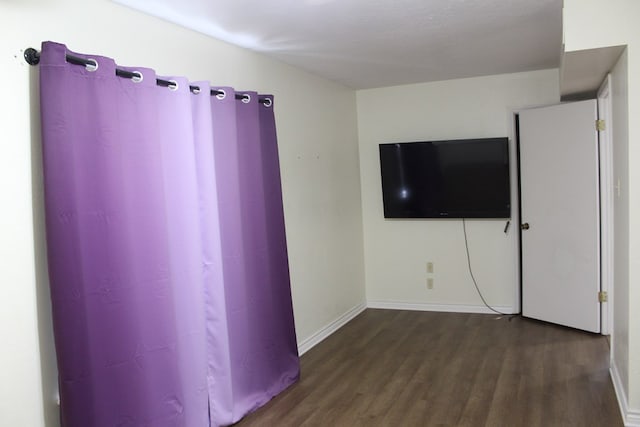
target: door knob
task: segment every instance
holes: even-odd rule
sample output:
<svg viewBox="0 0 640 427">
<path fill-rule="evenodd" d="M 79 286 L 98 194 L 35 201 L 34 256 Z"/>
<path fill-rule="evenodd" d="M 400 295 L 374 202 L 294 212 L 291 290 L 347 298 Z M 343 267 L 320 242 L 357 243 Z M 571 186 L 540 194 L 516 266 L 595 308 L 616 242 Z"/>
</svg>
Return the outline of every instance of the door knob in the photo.
<svg viewBox="0 0 640 427">
<path fill-rule="evenodd" d="M 522 224 L 521 225 L 521 229 L 524 230 L 528 230 L 530 228 L 529 223 L 524 223 Z"/>
</svg>

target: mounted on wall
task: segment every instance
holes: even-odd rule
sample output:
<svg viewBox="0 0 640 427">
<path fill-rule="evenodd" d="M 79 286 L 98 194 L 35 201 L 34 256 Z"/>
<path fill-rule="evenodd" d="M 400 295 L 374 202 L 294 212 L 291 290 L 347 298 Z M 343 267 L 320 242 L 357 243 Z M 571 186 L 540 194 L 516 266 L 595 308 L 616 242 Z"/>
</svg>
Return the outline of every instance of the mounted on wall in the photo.
<svg viewBox="0 0 640 427">
<path fill-rule="evenodd" d="M 493 138 L 379 144 L 383 201 L 385 218 L 507 218 L 511 217 L 508 138 Z"/>
</svg>

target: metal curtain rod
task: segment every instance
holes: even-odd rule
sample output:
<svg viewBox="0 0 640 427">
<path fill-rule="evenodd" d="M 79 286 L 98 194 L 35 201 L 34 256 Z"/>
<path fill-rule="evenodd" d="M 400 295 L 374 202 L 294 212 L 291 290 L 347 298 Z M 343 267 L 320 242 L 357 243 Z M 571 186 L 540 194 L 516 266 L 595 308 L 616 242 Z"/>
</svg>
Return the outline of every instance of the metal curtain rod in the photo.
<svg viewBox="0 0 640 427">
<path fill-rule="evenodd" d="M 89 66 L 96 66 L 97 64 L 95 60 L 83 58 L 68 54 L 66 54 L 66 62 L 76 65 Z M 24 57 L 27 63 L 33 66 L 38 65 L 40 61 L 40 52 L 33 48 L 27 48 L 24 52 Z M 120 77 L 132 79 L 141 77 L 140 73 L 116 68 L 116 75 Z M 157 78 L 155 83 L 159 86 L 166 87 L 173 87 L 176 83 L 172 81 Z M 267 106 L 270 106 L 272 102 L 270 98 L 259 98 L 258 102 Z M 239 100 L 249 99 L 249 96 L 245 94 L 239 94 L 235 93 L 235 99 Z M 224 93 L 226 92 L 214 89 L 211 89 L 210 94 L 213 96 L 226 94 Z M 189 87 L 191 92 L 196 93 L 201 90 L 198 86 L 190 85 Z"/>
</svg>

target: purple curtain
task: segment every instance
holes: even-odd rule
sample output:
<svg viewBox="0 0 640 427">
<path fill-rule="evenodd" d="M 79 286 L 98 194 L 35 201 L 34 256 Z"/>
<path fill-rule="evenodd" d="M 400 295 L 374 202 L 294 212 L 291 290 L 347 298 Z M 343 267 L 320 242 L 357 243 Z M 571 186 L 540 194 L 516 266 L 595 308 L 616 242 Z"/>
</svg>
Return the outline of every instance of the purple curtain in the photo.
<svg viewBox="0 0 640 427">
<path fill-rule="evenodd" d="M 291 300 L 276 137 L 272 97 L 248 91 L 244 101 L 236 100 L 233 88 L 220 88 L 220 95 L 211 97 L 208 82 L 190 82 L 180 77 L 157 77 L 176 82 L 170 88 L 158 86 L 153 69 L 117 67 L 142 74 L 142 80 L 116 77 L 116 63 L 110 58 L 72 53 L 63 45 L 46 41 L 42 46 L 40 71 L 47 240 L 54 329 L 58 361 L 62 425 L 66 427 L 215 426 L 232 424 L 298 380 L 299 366 Z M 66 54 L 97 61 L 96 71 L 65 61 Z M 200 87 L 199 93 L 191 93 L 189 85 Z"/>
</svg>

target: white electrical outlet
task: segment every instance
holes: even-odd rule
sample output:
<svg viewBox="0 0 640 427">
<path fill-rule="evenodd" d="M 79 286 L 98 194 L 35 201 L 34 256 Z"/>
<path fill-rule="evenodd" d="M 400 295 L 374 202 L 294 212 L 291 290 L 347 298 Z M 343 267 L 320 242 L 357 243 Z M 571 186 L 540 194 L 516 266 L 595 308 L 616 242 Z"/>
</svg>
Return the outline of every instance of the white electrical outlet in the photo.
<svg viewBox="0 0 640 427">
<path fill-rule="evenodd" d="M 433 278 L 427 278 L 427 288 L 429 289 L 433 289 L 434 283 L 434 282 Z"/>
<path fill-rule="evenodd" d="M 427 262 L 427 273 L 433 273 L 433 262 Z"/>
</svg>

